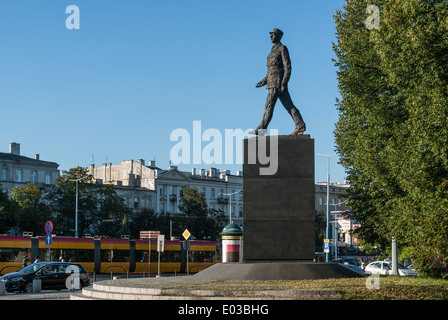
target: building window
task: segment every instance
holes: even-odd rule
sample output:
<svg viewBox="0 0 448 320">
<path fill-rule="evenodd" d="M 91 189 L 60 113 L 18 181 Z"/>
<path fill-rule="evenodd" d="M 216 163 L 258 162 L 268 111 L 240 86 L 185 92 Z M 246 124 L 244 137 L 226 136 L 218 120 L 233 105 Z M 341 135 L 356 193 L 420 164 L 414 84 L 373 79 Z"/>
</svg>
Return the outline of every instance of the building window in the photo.
<svg viewBox="0 0 448 320">
<path fill-rule="evenodd" d="M 8 181 L 8 168 L 2 168 L 0 178 L 1 181 Z"/>
<path fill-rule="evenodd" d="M 145 199 L 145 208 L 147 209 L 151 209 L 151 199 Z"/>
<path fill-rule="evenodd" d="M 139 201 L 138 197 L 134 197 L 134 209 L 138 209 L 139 207 Z"/>
<path fill-rule="evenodd" d="M 212 188 L 211 191 L 211 199 L 215 199 L 215 188 Z"/>
<path fill-rule="evenodd" d="M 31 183 L 36 184 L 37 182 L 37 170 L 32 170 L 31 173 Z"/>
<path fill-rule="evenodd" d="M 15 172 L 16 176 L 15 177 L 15 181 L 18 182 L 23 182 L 23 170 L 21 169 L 16 169 Z"/>
<path fill-rule="evenodd" d="M 46 171 L 45 174 L 45 184 L 51 184 L 52 182 L 52 173 L 50 171 Z"/>
</svg>

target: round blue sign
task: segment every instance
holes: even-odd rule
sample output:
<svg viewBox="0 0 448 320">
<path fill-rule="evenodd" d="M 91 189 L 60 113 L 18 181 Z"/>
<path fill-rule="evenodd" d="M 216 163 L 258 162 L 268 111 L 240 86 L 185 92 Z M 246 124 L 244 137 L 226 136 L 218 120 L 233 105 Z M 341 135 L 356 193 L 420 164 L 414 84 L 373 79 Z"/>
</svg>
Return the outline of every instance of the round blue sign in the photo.
<svg viewBox="0 0 448 320">
<path fill-rule="evenodd" d="M 45 224 L 45 230 L 47 234 L 51 234 L 53 230 L 53 223 L 51 221 L 47 221 Z"/>
</svg>

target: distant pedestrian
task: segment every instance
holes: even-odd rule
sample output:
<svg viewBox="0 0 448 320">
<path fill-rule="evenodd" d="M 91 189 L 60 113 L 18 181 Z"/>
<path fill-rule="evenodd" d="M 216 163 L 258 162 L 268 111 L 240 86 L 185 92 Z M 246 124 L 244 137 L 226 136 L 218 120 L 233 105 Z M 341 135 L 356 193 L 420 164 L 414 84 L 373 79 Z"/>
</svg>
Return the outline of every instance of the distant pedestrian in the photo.
<svg viewBox="0 0 448 320">
<path fill-rule="evenodd" d="M 36 258 L 34 262 L 35 263 L 36 263 L 40 262 L 39 256 L 36 256 Z"/>
<path fill-rule="evenodd" d="M 361 258 L 360 263 L 360 267 L 363 271 L 365 268 L 365 264 L 362 258 Z"/>
<path fill-rule="evenodd" d="M 27 266 L 27 259 L 24 255 L 24 257 L 22 261 L 22 266 L 23 268 Z"/>
</svg>

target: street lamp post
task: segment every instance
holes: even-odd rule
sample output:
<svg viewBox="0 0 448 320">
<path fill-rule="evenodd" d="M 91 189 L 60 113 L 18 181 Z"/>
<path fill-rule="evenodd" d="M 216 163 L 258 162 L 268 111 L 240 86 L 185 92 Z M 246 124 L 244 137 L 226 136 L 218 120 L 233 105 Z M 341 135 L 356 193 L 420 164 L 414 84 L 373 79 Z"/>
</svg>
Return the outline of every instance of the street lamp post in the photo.
<svg viewBox="0 0 448 320">
<path fill-rule="evenodd" d="M 235 194 L 241 193 L 243 191 L 241 190 L 238 191 L 233 193 L 228 193 L 228 194 L 220 192 L 219 195 L 222 195 L 229 196 L 230 201 L 229 202 L 229 224 L 233 223 L 232 222 L 232 208 L 231 204 L 232 200 L 231 196 Z"/>
<path fill-rule="evenodd" d="M 329 218 L 330 213 L 329 206 L 330 206 L 329 193 L 330 195 L 329 189 L 330 191 L 330 157 L 332 156 L 336 156 L 336 154 L 329 154 L 331 155 L 325 154 L 317 154 L 315 155 L 322 156 L 327 156 L 328 158 L 327 178 L 327 187 L 326 216 L 326 239 L 329 239 L 329 222 L 330 216 Z M 329 262 L 329 253 L 326 253 L 326 262 Z"/>
<path fill-rule="evenodd" d="M 75 236 L 77 239 L 79 235 L 78 232 L 78 182 L 87 178 L 89 178 L 93 176 L 90 174 L 86 176 L 78 179 L 66 179 L 66 181 L 75 182 L 76 187 L 75 202 Z"/>
</svg>

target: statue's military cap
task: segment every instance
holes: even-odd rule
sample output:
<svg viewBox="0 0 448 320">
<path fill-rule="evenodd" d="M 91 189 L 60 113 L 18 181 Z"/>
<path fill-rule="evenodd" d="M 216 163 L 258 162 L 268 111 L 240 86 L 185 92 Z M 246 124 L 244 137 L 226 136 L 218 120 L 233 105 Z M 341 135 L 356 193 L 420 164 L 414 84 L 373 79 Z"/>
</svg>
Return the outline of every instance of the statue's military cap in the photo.
<svg viewBox="0 0 448 320">
<path fill-rule="evenodd" d="M 278 34 L 281 38 L 283 36 L 283 32 L 279 29 L 278 28 L 274 28 L 270 33 L 274 33 Z"/>
</svg>

